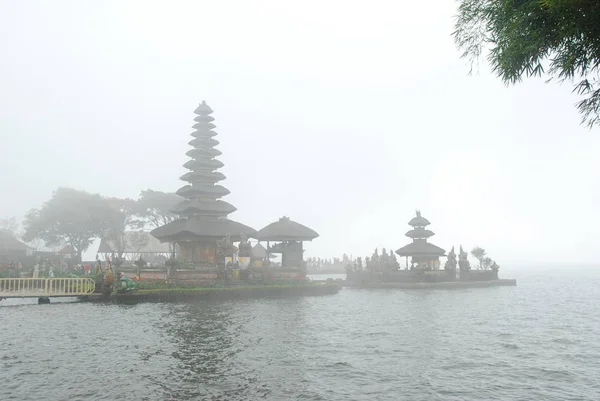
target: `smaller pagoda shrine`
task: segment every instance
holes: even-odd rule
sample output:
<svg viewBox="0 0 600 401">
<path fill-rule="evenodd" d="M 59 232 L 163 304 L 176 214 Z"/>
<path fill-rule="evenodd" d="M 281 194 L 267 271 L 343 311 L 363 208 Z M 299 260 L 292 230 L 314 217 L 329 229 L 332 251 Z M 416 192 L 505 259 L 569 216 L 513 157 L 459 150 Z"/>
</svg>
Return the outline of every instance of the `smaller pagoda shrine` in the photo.
<svg viewBox="0 0 600 401">
<path fill-rule="evenodd" d="M 421 213 L 417 209 L 415 217 L 410 220 L 409 225 L 413 228 L 404 235 L 412 239 L 413 242 L 397 250 L 396 253 L 400 256 L 406 258 L 406 267 L 409 267 L 408 257 L 411 257 L 410 269 L 431 270 L 438 270 L 440 266 L 440 262 L 439 258 L 446 256 L 445 250 L 433 244 L 428 242 L 428 238 L 433 237 L 434 233 L 426 228 L 430 223 L 426 218 L 422 217 Z"/>
<path fill-rule="evenodd" d="M 304 252 L 303 245 L 303 241 L 311 241 L 319 236 L 317 232 L 299 223 L 293 221 L 288 217 L 282 217 L 276 222 L 269 224 L 252 236 L 260 241 L 267 241 L 267 253 L 282 254 L 282 268 L 304 268 L 303 253 Z M 269 242 L 278 242 L 272 247 Z"/>
</svg>

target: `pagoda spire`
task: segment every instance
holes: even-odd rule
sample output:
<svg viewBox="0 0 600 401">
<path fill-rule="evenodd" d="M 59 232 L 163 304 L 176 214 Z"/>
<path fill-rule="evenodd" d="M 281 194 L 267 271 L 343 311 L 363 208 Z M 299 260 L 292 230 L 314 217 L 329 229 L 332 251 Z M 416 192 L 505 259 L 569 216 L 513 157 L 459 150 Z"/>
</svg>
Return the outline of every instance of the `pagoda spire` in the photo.
<svg viewBox="0 0 600 401">
<path fill-rule="evenodd" d="M 192 148 L 185 154 L 192 158 L 183 165 L 189 172 L 179 178 L 188 183 L 178 190 L 177 194 L 187 199 L 176 206 L 173 211 L 183 217 L 198 217 L 212 219 L 218 219 L 225 218 L 236 210 L 234 206 L 219 199 L 231 192 L 218 183 L 226 178 L 217 170 L 225 165 L 215 158 L 222 153 L 215 148 L 219 143 L 214 137 L 218 134 L 212 130 L 216 127 L 213 123 L 214 119 L 211 115 L 214 111 L 203 101 L 195 110 L 194 130 L 190 135 L 194 138 L 188 142 Z"/>
</svg>

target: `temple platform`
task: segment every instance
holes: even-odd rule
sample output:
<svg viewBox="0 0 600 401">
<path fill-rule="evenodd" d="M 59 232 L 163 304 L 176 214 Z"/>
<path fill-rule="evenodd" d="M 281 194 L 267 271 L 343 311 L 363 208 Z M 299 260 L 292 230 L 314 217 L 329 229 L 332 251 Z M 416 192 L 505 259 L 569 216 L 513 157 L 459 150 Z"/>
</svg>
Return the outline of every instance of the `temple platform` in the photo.
<svg viewBox="0 0 600 401">
<path fill-rule="evenodd" d="M 317 283 L 313 282 L 305 284 L 253 285 L 238 285 L 226 287 L 173 288 L 143 289 L 125 293 L 113 294 L 91 294 L 85 297 L 80 297 L 80 301 L 129 303 L 148 302 L 183 302 L 205 300 L 231 300 L 274 297 L 278 298 L 334 295 L 340 291 L 341 287 L 338 283 Z"/>
<path fill-rule="evenodd" d="M 345 287 L 362 288 L 375 288 L 418 289 L 444 289 L 467 288 L 481 288 L 503 286 L 517 286 L 517 279 L 497 279 L 499 280 L 477 281 L 457 281 L 435 282 L 388 282 L 354 283 L 347 280 L 334 280 L 333 282 L 338 285 Z"/>
</svg>

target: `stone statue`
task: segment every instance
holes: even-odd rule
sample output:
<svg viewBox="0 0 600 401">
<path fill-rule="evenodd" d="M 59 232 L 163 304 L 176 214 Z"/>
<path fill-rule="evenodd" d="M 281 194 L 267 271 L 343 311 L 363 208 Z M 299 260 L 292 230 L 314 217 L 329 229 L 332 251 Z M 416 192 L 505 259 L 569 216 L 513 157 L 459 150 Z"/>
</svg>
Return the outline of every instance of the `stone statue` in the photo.
<svg viewBox="0 0 600 401">
<path fill-rule="evenodd" d="M 456 253 L 455 255 L 454 245 L 448 255 L 447 260 L 445 264 L 445 270 L 449 272 L 456 271 L 457 264 Z"/>
<path fill-rule="evenodd" d="M 217 250 L 216 248 L 217 264 L 221 267 L 225 267 L 225 257 L 233 257 L 234 250 L 232 242 L 229 233 L 225 237 L 217 241 Z"/>
<path fill-rule="evenodd" d="M 390 251 L 390 257 L 389 257 L 391 268 L 392 270 L 396 271 L 400 269 L 400 265 L 398 261 L 395 253 L 391 250 Z"/>
<path fill-rule="evenodd" d="M 243 257 L 250 257 L 252 252 L 252 248 L 244 234 L 240 234 L 240 240 L 239 247 L 238 256 Z"/>
<path fill-rule="evenodd" d="M 460 248 L 458 265 L 461 273 L 468 273 L 471 269 L 470 263 L 467 258 L 468 258 L 468 255 L 463 249 L 461 244 Z"/>
<path fill-rule="evenodd" d="M 499 265 L 495 262 L 493 262 L 491 266 L 492 274 L 493 274 L 493 278 L 497 280 L 499 279 L 498 275 Z"/>
<path fill-rule="evenodd" d="M 379 258 L 379 271 L 385 271 L 389 269 L 390 268 L 389 263 L 389 257 L 387 252 L 385 248 L 383 248 L 381 252 L 381 254 Z"/>
<path fill-rule="evenodd" d="M 370 269 L 372 271 L 379 271 L 380 269 L 380 258 L 378 253 L 378 249 L 376 248 L 373 254 L 370 259 L 371 264 Z"/>
</svg>

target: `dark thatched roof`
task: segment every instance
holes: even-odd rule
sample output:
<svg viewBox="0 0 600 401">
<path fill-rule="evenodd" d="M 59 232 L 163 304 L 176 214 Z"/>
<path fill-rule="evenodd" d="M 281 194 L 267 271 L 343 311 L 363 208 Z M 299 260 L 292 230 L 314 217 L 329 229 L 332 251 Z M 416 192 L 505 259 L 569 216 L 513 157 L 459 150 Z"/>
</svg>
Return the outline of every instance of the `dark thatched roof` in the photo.
<svg viewBox="0 0 600 401">
<path fill-rule="evenodd" d="M 200 181 L 205 180 L 203 181 L 215 183 L 225 179 L 225 175 L 219 172 L 215 171 L 210 172 L 204 171 L 192 171 L 194 172 L 189 172 L 181 176 L 180 179 L 184 181 L 193 182 Z"/>
<path fill-rule="evenodd" d="M 216 149 L 212 148 L 210 149 L 192 148 L 192 149 L 186 152 L 186 155 L 194 159 L 205 158 L 207 157 L 210 158 L 216 157 L 222 154 L 221 152 Z M 194 146 L 193 143 L 192 146 Z"/>
<path fill-rule="evenodd" d="M 225 216 L 238 210 L 232 205 L 227 202 L 221 200 L 211 201 L 205 201 L 197 199 L 185 199 L 177 205 L 171 210 L 174 213 L 179 215 L 198 214 L 204 215 Z"/>
<path fill-rule="evenodd" d="M 259 243 L 257 243 L 252 249 L 252 256 L 256 258 L 266 258 L 269 256 L 265 247 Z"/>
<path fill-rule="evenodd" d="M 66 245 L 58 251 L 56 253 L 60 254 L 69 255 L 76 255 L 77 253 L 71 245 Z"/>
<path fill-rule="evenodd" d="M 417 240 L 395 251 L 400 256 L 445 256 L 445 250 L 437 246 L 427 242 L 423 240 L 421 241 Z"/>
<path fill-rule="evenodd" d="M 266 258 L 274 258 L 277 256 L 268 253 L 266 249 L 262 244 L 258 243 L 252 248 L 252 257 L 265 259 Z"/>
<path fill-rule="evenodd" d="M 198 169 L 210 169 L 215 170 L 223 167 L 225 165 L 217 159 L 210 159 L 204 158 L 202 159 L 192 159 L 184 163 L 183 167 L 187 168 L 187 169 L 195 171 Z"/>
<path fill-rule="evenodd" d="M 11 233 L 4 230 L 0 230 L 0 251 L 26 251 L 31 249 L 29 246 L 15 238 Z"/>
<path fill-rule="evenodd" d="M 257 231 L 243 224 L 227 219 L 213 219 L 195 218 L 194 217 L 187 219 L 179 219 L 151 231 L 152 235 L 161 241 L 193 240 L 207 237 L 212 238 L 223 238 L 230 235 L 232 241 L 238 241 L 242 233 L 247 237 L 254 237 Z"/>
<path fill-rule="evenodd" d="M 416 211 L 416 216 L 410 220 L 409 225 L 413 227 L 423 227 L 428 225 L 431 224 L 427 219 L 421 216 L 421 212 L 420 211 Z"/>
<path fill-rule="evenodd" d="M 303 225 L 289 219 L 289 217 L 282 217 L 276 222 L 270 224 L 257 232 L 253 237 L 259 240 L 270 241 L 310 241 L 319 236 L 319 234 L 313 230 Z"/>
<path fill-rule="evenodd" d="M 419 227 L 408 231 L 405 235 L 410 238 L 427 238 L 431 237 L 435 235 L 432 231 L 425 229 L 421 227 Z"/>
<path fill-rule="evenodd" d="M 206 121 L 198 121 L 197 123 L 192 126 L 192 128 L 200 130 L 211 130 L 214 128 L 216 128 L 216 125 L 210 122 Z"/>
<path fill-rule="evenodd" d="M 214 118 L 208 115 L 197 115 L 194 119 L 194 121 L 199 122 L 211 122 L 215 120 Z"/>
<path fill-rule="evenodd" d="M 221 185 L 199 184 L 194 186 L 190 185 L 186 185 L 177 190 L 176 194 L 183 197 L 187 198 L 196 197 L 210 197 L 219 198 L 227 195 L 231 192 Z"/>
<path fill-rule="evenodd" d="M 201 104 L 196 108 L 194 112 L 195 114 L 204 115 L 208 115 L 213 113 L 213 110 L 205 103 L 207 102 L 203 100 Z"/>
</svg>

